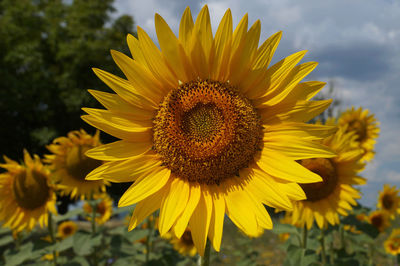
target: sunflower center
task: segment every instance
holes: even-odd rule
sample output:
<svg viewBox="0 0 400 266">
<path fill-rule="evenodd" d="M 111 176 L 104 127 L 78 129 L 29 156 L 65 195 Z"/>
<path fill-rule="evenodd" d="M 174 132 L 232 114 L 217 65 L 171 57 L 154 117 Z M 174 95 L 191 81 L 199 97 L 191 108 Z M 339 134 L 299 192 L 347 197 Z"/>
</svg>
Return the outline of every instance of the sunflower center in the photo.
<svg viewBox="0 0 400 266">
<path fill-rule="evenodd" d="M 218 184 L 228 178 L 235 176 L 241 168 L 247 167 L 260 145 L 262 136 L 262 130 L 259 116 L 249 100 L 241 95 L 236 88 L 231 86 L 227 83 L 207 80 L 197 80 L 183 84 L 169 93 L 162 102 L 153 123 L 153 142 L 155 151 L 161 156 L 164 164 L 178 177 L 191 182 L 197 182 L 203 184 Z"/>
<path fill-rule="evenodd" d="M 379 215 L 375 215 L 377 216 L 373 216 L 371 219 L 371 223 L 374 227 L 379 228 L 383 225 L 383 218 Z"/>
<path fill-rule="evenodd" d="M 96 213 L 101 214 L 99 215 L 104 216 L 106 209 L 105 203 L 106 202 L 102 201 L 98 204 L 97 203 L 96 209 Z"/>
<path fill-rule="evenodd" d="M 73 233 L 73 230 L 71 226 L 67 226 L 63 228 L 63 232 L 65 236 L 68 236 Z"/>
<path fill-rule="evenodd" d="M 193 240 L 191 234 L 191 232 L 189 231 L 185 231 L 182 236 L 181 239 L 181 240 L 185 246 L 192 246 L 194 245 Z"/>
<path fill-rule="evenodd" d="M 362 121 L 358 120 L 354 120 L 350 122 L 349 122 L 347 132 L 355 131 L 357 136 L 356 141 L 361 142 L 366 138 L 366 134 L 367 132 L 365 124 Z"/>
<path fill-rule="evenodd" d="M 334 191 L 338 182 L 336 171 L 334 164 L 331 160 L 324 158 L 314 158 L 310 159 L 301 160 L 301 164 L 308 169 L 313 172 L 319 175 L 323 180 L 322 182 L 311 183 L 307 184 L 300 184 L 305 193 L 307 197 L 307 201 L 317 201 L 327 197 Z"/>
<path fill-rule="evenodd" d="M 66 168 L 69 175 L 75 179 L 81 181 L 85 181 L 86 175 L 90 173 L 94 169 L 101 165 L 101 161 L 95 160 L 86 156 L 85 157 L 85 152 L 94 147 L 87 145 L 78 145 L 71 148 L 67 155 L 66 160 Z"/>
<path fill-rule="evenodd" d="M 383 196 L 382 200 L 382 204 L 384 208 L 384 209 L 389 210 L 391 209 L 394 203 L 393 199 L 389 194 L 388 196 L 387 194 Z"/>
<path fill-rule="evenodd" d="M 25 209 L 29 210 L 33 210 L 40 207 L 44 206 L 49 198 L 50 194 L 50 189 L 47 183 L 47 179 L 45 174 L 33 169 L 32 170 L 28 169 L 29 170 L 24 170 L 19 173 L 14 177 L 13 186 L 13 194 L 15 199 L 19 206 Z"/>
</svg>

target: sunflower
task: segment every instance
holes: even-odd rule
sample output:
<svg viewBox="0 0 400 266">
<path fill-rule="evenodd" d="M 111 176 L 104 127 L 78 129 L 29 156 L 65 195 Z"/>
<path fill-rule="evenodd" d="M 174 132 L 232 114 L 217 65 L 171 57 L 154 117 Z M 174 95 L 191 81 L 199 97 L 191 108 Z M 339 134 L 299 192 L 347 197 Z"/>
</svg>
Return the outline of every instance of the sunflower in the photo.
<svg viewBox="0 0 400 266">
<path fill-rule="evenodd" d="M 391 233 L 388 239 L 384 242 L 384 246 L 387 253 L 391 254 L 396 256 L 396 255 L 400 254 L 400 229 L 394 229 Z"/>
<path fill-rule="evenodd" d="M 181 238 L 176 237 L 173 233 L 167 233 L 164 237 L 164 238 L 169 239 L 170 243 L 172 244 L 174 249 L 184 256 L 195 256 L 197 252 L 197 250 L 193 242 L 191 230 L 187 228 L 184 232 Z"/>
<path fill-rule="evenodd" d="M 360 198 L 360 192 L 352 186 L 365 184 L 365 179 L 356 174 L 363 169 L 364 165 L 359 161 L 363 154 L 362 150 L 353 148 L 356 137 L 354 132 L 346 133 L 346 127 L 339 129 L 335 134 L 323 140 L 322 143 L 336 152 L 338 156 L 330 159 L 324 158 L 311 158 L 298 161 L 300 164 L 322 177 L 323 181 L 311 184 L 300 184 L 308 199 L 295 202 L 293 212 L 291 215 L 293 225 L 301 227 L 307 226 L 309 230 L 315 221 L 320 228 L 324 228 L 329 224 L 334 225 L 339 223 L 339 215 L 347 216 L 353 205 L 357 204 L 356 199 Z"/>
<path fill-rule="evenodd" d="M 100 180 L 92 181 L 85 180 L 86 175 L 94 169 L 102 164 L 102 162 L 85 156 L 86 151 L 101 144 L 99 138 L 99 132 L 98 130 L 94 136 L 88 134 L 82 129 L 79 131 L 75 131 L 69 132 L 67 137 L 60 137 L 55 139 L 52 144 L 48 145 L 47 147 L 53 154 L 49 155 L 45 155 L 47 164 L 49 163 L 52 170 L 52 177 L 56 183 L 60 185 L 62 195 L 66 195 L 70 194 L 71 198 L 75 198 L 79 196 L 82 199 L 89 198 L 92 193 L 105 192 L 105 185 L 109 185 L 107 181 Z"/>
<path fill-rule="evenodd" d="M 233 32 L 231 10 L 227 10 L 214 36 L 211 29 L 208 7 L 204 6 L 194 23 L 189 7 L 185 10 L 180 24 L 179 37 L 175 36 L 161 15 L 155 14 L 155 25 L 161 51 L 142 29 L 138 27 L 138 39 L 130 34 L 127 39 L 133 58 L 116 51 L 110 53 L 128 80 L 95 68 L 94 73 L 117 94 L 94 91 L 89 91 L 107 110 L 84 108 L 87 115 L 81 116 L 84 121 L 122 140 L 89 150 L 85 155 L 107 162 L 87 175 L 88 180 L 104 179 L 113 182 L 134 182 L 119 200 L 119 207 L 136 204 L 128 229 L 133 229 L 155 210 L 160 209 L 159 229 L 161 237 L 171 230 L 180 239 L 189 223 L 195 245 L 199 253 L 203 255 L 207 238 L 211 241 L 215 250 L 219 252 L 225 212 L 241 230 L 250 236 L 257 236 L 261 230 L 272 228 L 272 221 L 263 204 L 284 209 L 292 209 L 291 200 L 302 200 L 306 196 L 298 184 L 322 181 L 319 176 L 298 164 L 296 160 L 319 157 L 326 158 L 336 156 L 333 152 L 315 141 L 333 133 L 337 128 L 330 126 L 304 124 L 328 107 L 332 100 L 309 101 L 326 83 L 315 81 L 298 83 L 316 67 L 317 63 L 312 62 L 296 65 L 305 54 L 305 50 L 292 55 L 267 68 L 281 37 L 281 32 L 276 33 L 259 46 L 260 20 L 248 29 L 248 15 L 244 16 Z"/>
<path fill-rule="evenodd" d="M 49 171 L 42 163 L 39 157 L 36 155 L 32 158 L 26 150 L 24 150 L 24 163 L 20 164 L 4 156 L 5 163 L 0 165 L 0 167 L 5 169 L 6 171 L 0 174 L 0 221 L 3 221 L 3 225 L 11 228 L 16 233 L 26 229 L 31 231 L 38 221 L 40 227 L 47 226 L 49 211 L 55 214 L 57 213 L 55 206 L 56 198 L 53 188 L 49 179 Z"/>
<path fill-rule="evenodd" d="M 97 217 L 96 215 L 95 221 L 99 224 L 103 224 L 110 219 L 112 212 L 112 208 L 113 202 L 109 195 L 107 193 L 103 193 L 101 194 L 95 194 L 93 197 L 94 200 L 101 200 L 97 203 L 96 207 L 96 211 Z M 84 211 L 88 214 L 89 214 L 88 220 L 90 221 L 91 219 L 90 215 L 92 214 L 92 208 L 90 204 L 86 202 L 85 202 L 83 206 Z"/>
<path fill-rule="evenodd" d="M 383 232 L 384 230 L 390 226 L 390 221 L 388 213 L 384 211 L 380 210 L 376 210 L 372 212 L 371 212 L 368 218 L 368 222 L 376 228 L 379 232 Z"/>
<path fill-rule="evenodd" d="M 357 111 L 353 106 L 352 108 L 342 113 L 338 120 L 339 126 L 347 126 L 347 132 L 355 131 L 357 136 L 357 140 L 360 146 L 364 150 L 364 154 L 361 160 L 368 161 L 373 159 L 375 152 L 373 151 L 376 140 L 375 140 L 378 136 L 379 130 L 377 122 L 373 114 L 369 115 L 368 116 L 369 110 L 364 110 L 360 107 Z"/>
<path fill-rule="evenodd" d="M 77 225 L 75 222 L 71 221 L 67 221 L 60 223 L 58 226 L 57 233 L 57 237 L 64 239 L 70 236 L 74 235 L 77 230 Z"/>
<path fill-rule="evenodd" d="M 399 191 L 400 190 L 397 190 L 395 186 L 391 187 L 387 184 L 385 184 L 383 190 L 379 194 L 377 206 L 377 208 L 381 209 L 388 212 L 391 218 L 394 219 L 396 214 L 399 213 L 400 201 L 400 199 L 398 195 Z"/>
</svg>

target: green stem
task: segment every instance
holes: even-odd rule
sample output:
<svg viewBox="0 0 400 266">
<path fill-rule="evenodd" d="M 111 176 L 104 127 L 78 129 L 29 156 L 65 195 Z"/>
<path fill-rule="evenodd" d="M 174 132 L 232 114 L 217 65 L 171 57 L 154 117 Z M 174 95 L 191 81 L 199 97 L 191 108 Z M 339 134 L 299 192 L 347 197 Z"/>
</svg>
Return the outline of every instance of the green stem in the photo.
<svg viewBox="0 0 400 266">
<path fill-rule="evenodd" d="M 307 248 L 307 244 L 308 230 L 306 226 L 303 227 L 302 236 L 302 248 L 305 249 Z"/>
<path fill-rule="evenodd" d="M 56 239 L 54 234 L 53 223 L 52 214 L 50 211 L 48 214 L 48 229 L 51 240 L 51 241 L 54 245 L 56 243 Z M 58 265 L 57 260 L 56 251 L 53 245 L 53 264 L 56 266 Z"/>
<path fill-rule="evenodd" d="M 92 236 L 95 236 L 96 232 L 96 214 L 97 206 L 98 205 L 94 204 L 94 197 L 92 192 L 91 197 L 91 205 L 92 209 L 91 218 L 91 222 Z M 93 261 L 93 265 L 96 266 L 98 265 L 97 255 L 96 252 L 96 248 L 93 248 L 93 255 L 92 253 Z"/>
<path fill-rule="evenodd" d="M 145 256 L 146 262 L 146 266 L 150 259 L 150 255 L 152 247 L 152 238 L 154 227 L 153 218 L 152 220 L 153 216 L 149 216 L 148 219 L 148 235 L 146 239 L 146 258 Z"/>
<path fill-rule="evenodd" d="M 324 229 L 321 229 L 320 241 L 321 249 L 321 255 L 322 265 L 326 265 L 326 258 L 325 241 L 324 236 L 325 234 Z"/>
<path fill-rule="evenodd" d="M 206 246 L 205 247 L 204 256 L 199 258 L 198 265 L 201 266 L 209 266 L 210 264 L 210 257 L 211 247 L 210 242 L 207 238 Z"/>
</svg>

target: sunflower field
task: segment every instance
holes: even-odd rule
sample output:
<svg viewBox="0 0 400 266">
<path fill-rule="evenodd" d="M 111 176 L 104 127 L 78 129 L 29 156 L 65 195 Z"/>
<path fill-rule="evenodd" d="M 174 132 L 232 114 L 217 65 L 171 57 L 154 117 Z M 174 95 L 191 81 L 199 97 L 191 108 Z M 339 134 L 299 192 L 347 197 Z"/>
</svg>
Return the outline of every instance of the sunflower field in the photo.
<svg viewBox="0 0 400 266">
<path fill-rule="evenodd" d="M 16 75 L 0 73 L 16 84 L 26 75 L 41 83 L 44 93 L 36 105 L 34 95 L 14 112 L 7 111 L 17 133 L 6 142 L 0 167 L 0 265 L 297 265 L 398 265 L 400 261 L 400 231 L 399 226 L 400 190 L 389 184 L 384 185 L 377 196 L 377 207 L 369 208 L 360 204 L 360 188 L 369 181 L 363 177 L 364 168 L 375 158 L 374 147 L 379 135 L 379 122 L 368 109 L 342 106 L 321 91 L 326 82 L 305 79 L 317 66 L 317 62 L 300 62 L 308 51 L 299 51 L 271 64 L 283 32 L 277 32 L 265 40 L 260 39 L 261 21 L 250 25 L 247 13 L 234 28 L 232 14 L 228 8 L 213 33 L 209 8 L 205 4 L 196 18 L 187 6 L 179 22 L 179 34 L 175 34 L 162 16 L 156 13 L 154 21 L 157 40 L 153 40 L 139 25 L 134 33 L 132 17 L 119 17 L 111 24 L 106 15 L 112 8 L 112 1 L 25 1 L 20 7 L 10 1 L 0 2 L 0 25 L 17 25 L 24 19 L 44 29 L 56 20 L 59 26 L 36 36 L 42 40 L 23 43 L 33 45 L 27 55 L 38 56 L 33 51 L 46 51 L 46 57 L 35 58 L 20 65 L 12 55 L 6 57 L 17 65 Z M 10 38 L 0 44 L 12 50 L 10 33 L 3 26 L 0 33 Z M 30 65 L 42 62 L 47 71 L 30 73 Z M 100 51 L 104 45 L 116 45 L 105 49 L 118 49 L 103 57 Z M 83 76 L 91 68 L 99 80 Z M 34 131 L 26 132 L 35 121 L 41 124 Z M 17 137 L 28 142 L 21 148 L 22 141 L 10 141 Z M 25 110 L 27 103 L 37 107 L 30 111 Z M 22 5 L 31 16 L 23 17 Z M 51 85 L 44 81 L 53 76 Z M 12 91 L 16 98 L 22 91 Z M 21 147 L 19 155 L 13 151 Z"/>
</svg>

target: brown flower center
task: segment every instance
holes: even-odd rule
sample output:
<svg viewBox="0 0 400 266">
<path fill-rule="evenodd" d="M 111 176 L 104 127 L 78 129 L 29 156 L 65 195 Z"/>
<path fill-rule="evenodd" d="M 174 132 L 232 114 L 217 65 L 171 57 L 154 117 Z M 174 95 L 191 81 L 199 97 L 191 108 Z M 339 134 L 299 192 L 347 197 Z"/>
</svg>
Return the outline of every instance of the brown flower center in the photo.
<svg viewBox="0 0 400 266">
<path fill-rule="evenodd" d="M 72 234 L 73 232 L 73 230 L 71 226 L 66 226 L 63 228 L 63 232 L 64 236 L 68 236 Z"/>
<path fill-rule="evenodd" d="M 69 175 L 75 179 L 84 182 L 86 175 L 96 168 L 102 164 L 101 161 L 96 160 L 85 156 L 85 152 L 94 147 L 87 145 L 77 145 L 72 147 L 72 149 L 68 152 L 66 160 L 66 168 Z"/>
<path fill-rule="evenodd" d="M 321 182 L 305 184 L 300 184 L 305 193 L 307 197 L 307 201 L 317 201 L 327 197 L 333 192 L 336 187 L 338 180 L 334 163 L 330 159 L 322 158 L 314 158 L 310 159 L 305 159 L 300 162 L 304 167 L 317 174 L 324 180 Z"/>
<path fill-rule="evenodd" d="M 100 214 L 101 216 L 105 216 L 104 215 L 106 211 L 106 205 L 104 201 L 101 201 L 98 205 L 97 203 L 96 209 L 96 213 Z"/>
<path fill-rule="evenodd" d="M 153 133 L 154 149 L 162 158 L 165 166 L 169 168 L 175 175 L 188 181 L 209 184 L 218 184 L 225 179 L 236 175 L 240 169 L 247 166 L 260 146 L 262 135 L 261 125 L 259 116 L 249 100 L 242 96 L 237 89 L 225 83 L 207 80 L 198 80 L 184 84 L 173 90 L 165 97 L 154 120 Z"/>
<path fill-rule="evenodd" d="M 371 220 L 371 224 L 375 227 L 379 229 L 383 224 L 384 220 L 383 222 L 383 217 L 379 215 L 376 215 L 372 217 Z"/>
<path fill-rule="evenodd" d="M 24 169 L 14 177 L 13 186 L 13 193 L 15 200 L 18 204 L 21 207 L 28 210 L 33 210 L 37 208 L 41 207 L 45 205 L 50 196 L 50 189 L 47 183 L 47 178 L 45 174 L 35 169 Z"/>
<path fill-rule="evenodd" d="M 357 119 L 349 122 L 348 125 L 347 132 L 355 131 L 357 136 L 356 141 L 361 142 L 363 142 L 365 139 L 367 135 L 367 131 L 365 123 L 362 121 Z"/>
<path fill-rule="evenodd" d="M 182 243 L 186 246 L 193 246 L 194 244 L 192 239 L 191 232 L 189 231 L 185 231 L 182 236 L 181 239 Z"/>
<path fill-rule="evenodd" d="M 385 194 L 382 198 L 382 205 L 385 210 L 391 210 L 393 206 L 394 202 L 392 196 L 387 194 Z"/>
</svg>

